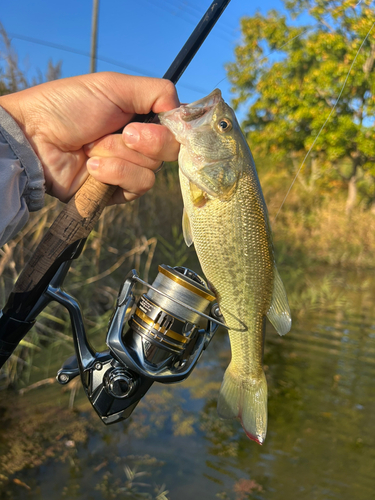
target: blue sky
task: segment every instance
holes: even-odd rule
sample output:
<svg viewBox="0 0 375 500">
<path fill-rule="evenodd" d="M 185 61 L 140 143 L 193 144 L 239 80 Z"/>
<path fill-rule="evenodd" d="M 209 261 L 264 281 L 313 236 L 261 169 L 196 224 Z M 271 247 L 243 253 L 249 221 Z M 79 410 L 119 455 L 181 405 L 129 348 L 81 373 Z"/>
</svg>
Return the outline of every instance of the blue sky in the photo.
<svg viewBox="0 0 375 500">
<path fill-rule="evenodd" d="M 100 0 L 99 17 L 98 56 L 116 61 L 126 67 L 120 67 L 108 62 L 98 61 L 98 71 L 115 71 L 132 74 L 142 74 L 161 77 L 165 72 L 210 4 L 212 0 Z M 53 44 L 66 46 L 78 51 L 90 53 L 92 0 L 66 0 L 62 2 L 47 0 L 14 0 L 1 9 L 0 20 L 12 40 L 12 45 L 18 54 L 21 65 L 31 79 L 37 68 L 44 73 L 50 58 L 55 62 L 62 60 L 62 76 L 67 77 L 89 72 L 89 57 L 19 39 L 15 36 L 29 37 Z M 239 23 L 240 17 L 253 15 L 257 10 L 264 13 L 273 8 L 283 10 L 282 0 L 232 0 L 213 30 L 177 85 L 181 102 L 191 102 L 210 92 L 217 86 L 222 90 L 224 98 L 229 101 L 231 97 L 229 84 L 225 78 L 224 64 L 234 60 L 233 49 L 240 39 Z"/>
</svg>

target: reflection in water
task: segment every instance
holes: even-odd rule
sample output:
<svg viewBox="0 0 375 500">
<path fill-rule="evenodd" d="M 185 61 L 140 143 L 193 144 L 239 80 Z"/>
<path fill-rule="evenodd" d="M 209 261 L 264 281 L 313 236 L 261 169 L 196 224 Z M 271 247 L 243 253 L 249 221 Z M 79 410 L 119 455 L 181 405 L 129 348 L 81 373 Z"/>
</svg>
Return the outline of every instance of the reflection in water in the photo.
<svg viewBox="0 0 375 500">
<path fill-rule="evenodd" d="M 11 481 L 0 493 L 0 499 L 44 499 L 77 498 L 84 499 L 123 498 L 167 499 L 189 500 L 193 498 L 211 500 L 219 498 L 236 500 L 255 499 L 263 500 L 308 499 L 368 500 L 373 498 L 375 482 L 375 386 L 375 314 L 373 310 L 375 282 L 360 289 L 349 287 L 348 282 L 359 283 L 361 277 L 344 274 L 335 284 L 331 294 L 341 294 L 335 308 L 327 309 L 320 304 L 310 311 L 306 306 L 303 314 L 296 314 L 293 329 L 285 338 L 280 338 L 270 326 L 267 332 L 265 366 L 269 387 L 269 429 L 266 441 L 262 447 L 248 440 L 238 422 L 220 420 L 216 413 L 216 400 L 222 377 L 230 356 L 227 335 L 218 334 L 190 378 L 181 385 L 165 386 L 155 385 L 128 422 L 106 428 L 96 423 L 85 446 L 81 445 L 62 463 L 47 458 L 43 466 L 17 472 L 11 477 L 27 485 L 30 489 Z M 31 404 L 37 406 L 41 392 L 35 392 Z M 61 390 L 55 386 L 47 390 L 57 393 Z"/>
</svg>

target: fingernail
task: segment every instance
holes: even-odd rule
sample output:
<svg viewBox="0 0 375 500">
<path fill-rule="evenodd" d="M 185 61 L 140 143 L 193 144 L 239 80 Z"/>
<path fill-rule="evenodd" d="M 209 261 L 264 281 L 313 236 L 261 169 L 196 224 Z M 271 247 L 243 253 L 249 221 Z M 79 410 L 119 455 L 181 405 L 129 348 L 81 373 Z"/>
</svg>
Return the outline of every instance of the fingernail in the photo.
<svg viewBox="0 0 375 500">
<path fill-rule="evenodd" d="M 87 144 L 84 146 L 87 151 L 88 149 L 88 151 L 92 149 L 95 143 L 95 142 L 96 141 L 92 142 L 88 144 Z"/>
<path fill-rule="evenodd" d="M 123 134 L 124 141 L 125 143 L 130 145 L 134 144 L 138 142 L 140 137 L 138 132 L 136 128 L 131 126 L 129 126 L 124 129 Z"/>
<path fill-rule="evenodd" d="M 98 169 L 100 161 L 99 163 L 99 157 L 91 157 L 93 158 L 89 158 L 87 162 L 87 166 L 90 170 L 94 170 Z"/>
</svg>

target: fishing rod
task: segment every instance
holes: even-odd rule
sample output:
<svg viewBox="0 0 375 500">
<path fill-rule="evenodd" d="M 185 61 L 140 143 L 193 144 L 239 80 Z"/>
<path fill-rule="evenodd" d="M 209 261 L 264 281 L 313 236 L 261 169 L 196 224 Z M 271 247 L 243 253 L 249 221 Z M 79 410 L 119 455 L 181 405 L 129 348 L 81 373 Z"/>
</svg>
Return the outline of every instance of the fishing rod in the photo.
<svg viewBox="0 0 375 500">
<path fill-rule="evenodd" d="M 159 273 L 152 285 L 142 281 L 134 269 L 127 275 L 118 295 L 116 306 L 107 333 L 106 343 L 109 349 L 103 352 L 95 352 L 87 339 L 82 313 L 76 300 L 61 289 L 71 264 L 81 254 L 86 240 L 116 188 L 100 182 L 90 176 L 60 213 L 43 238 L 18 278 L 0 315 L 0 369 L 35 323 L 38 315 L 52 301 L 58 302 L 69 311 L 76 355 L 68 359 L 57 375 L 57 380 L 63 385 L 79 374 L 89 400 L 104 423 L 109 424 L 129 417 L 135 407 L 154 381 L 169 383 L 185 379 L 191 372 L 203 351 L 208 345 L 219 326 L 226 327 L 215 299 L 204 280 L 192 271 L 182 267 L 159 266 Z M 231 0 L 214 0 L 163 77 L 176 84 Z M 149 291 L 136 302 L 134 290 L 136 283 L 142 283 Z M 152 112 L 147 115 L 137 115 L 133 121 L 149 122 L 156 116 Z"/>
</svg>

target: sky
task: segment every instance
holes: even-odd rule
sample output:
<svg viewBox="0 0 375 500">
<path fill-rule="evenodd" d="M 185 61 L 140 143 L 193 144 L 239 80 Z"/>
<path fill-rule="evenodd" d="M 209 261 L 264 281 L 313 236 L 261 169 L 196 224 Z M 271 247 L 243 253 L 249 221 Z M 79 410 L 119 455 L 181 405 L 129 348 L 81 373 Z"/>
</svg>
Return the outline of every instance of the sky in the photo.
<svg viewBox="0 0 375 500">
<path fill-rule="evenodd" d="M 132 74 L 162 77 L 213 0 L 99 0 L 98 55 L 97 71 L 114 71 Z M 30 78 L 35 75 L 37 70 L 45 74 L 50 58 L 55 63 L 62 60 L 62 77 L 68 77 L 88 73 L 90 68 L 90 44 L 93 0 L 65 0 L 61 2 L 46 0 L 13 0 L 1 8 L 0 21 L 7 32 L 18 55 L 20 64 Z M 264 13 L 271 9 L 283 10 L 282 0 L 232 0 L 182 77 L 177 87 L 181 102 L 191 102 L 201 98 L 217 87 L 221 89 L 225 100 L 229 102 L 232 97 L 224 68 L 225 63 L 234 61 L 234 48 L 240 41 L 240 17 L 251 16 L 257 11 Z M 63 46 L 79 53 L 67 51 L 47 44 Z M 35 43 L 31 39 L 48 44 Z"/>
</svg>

